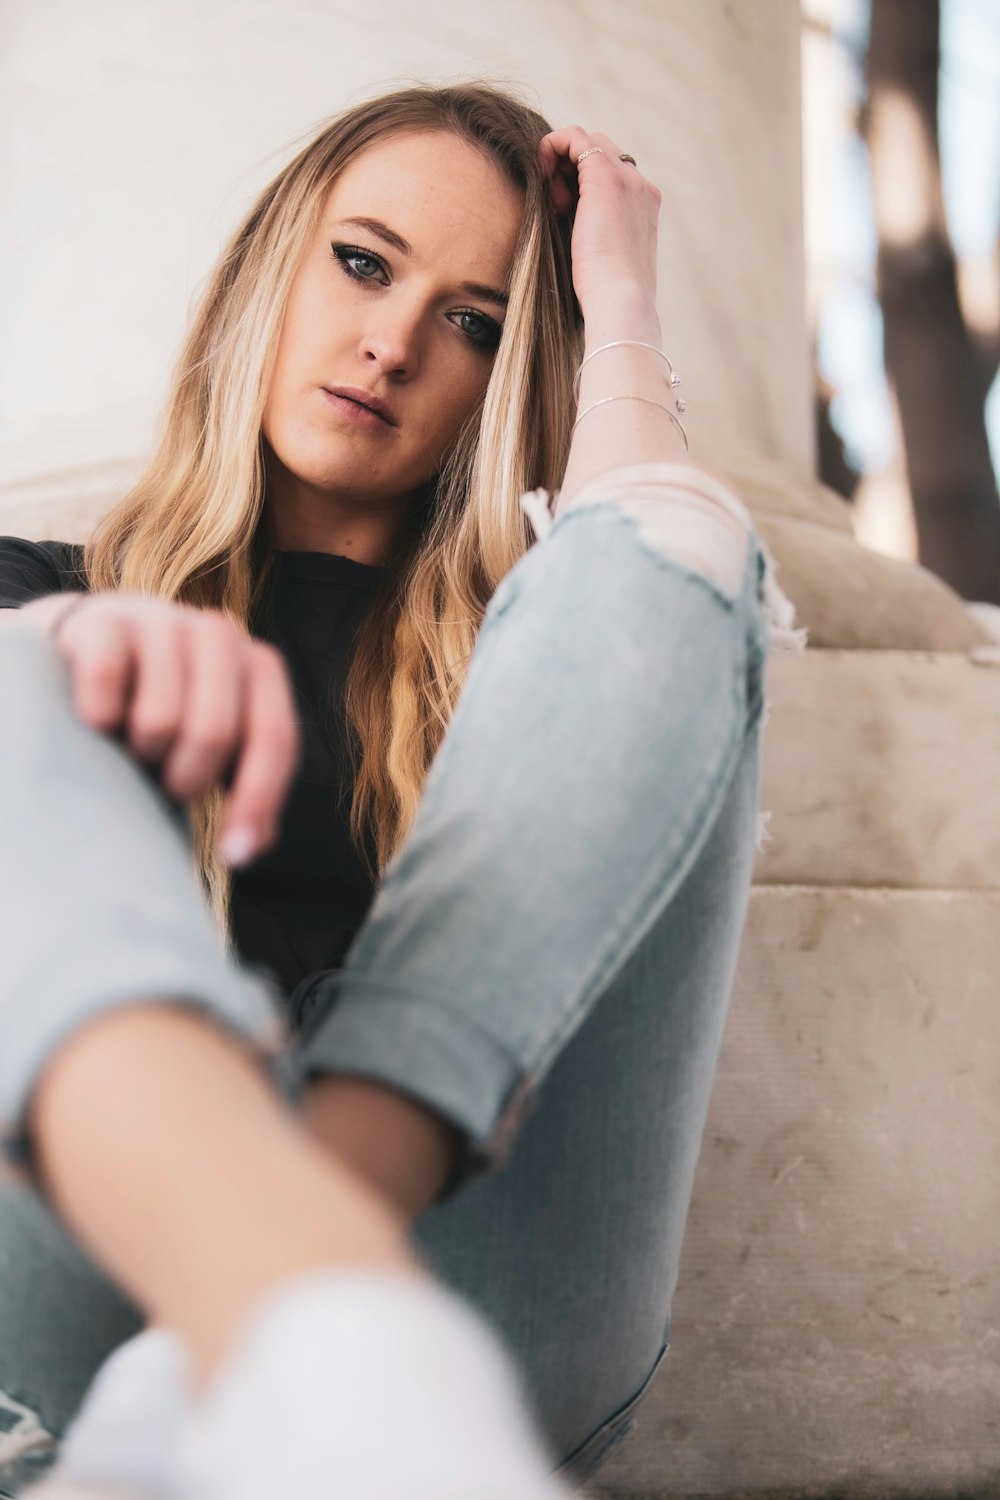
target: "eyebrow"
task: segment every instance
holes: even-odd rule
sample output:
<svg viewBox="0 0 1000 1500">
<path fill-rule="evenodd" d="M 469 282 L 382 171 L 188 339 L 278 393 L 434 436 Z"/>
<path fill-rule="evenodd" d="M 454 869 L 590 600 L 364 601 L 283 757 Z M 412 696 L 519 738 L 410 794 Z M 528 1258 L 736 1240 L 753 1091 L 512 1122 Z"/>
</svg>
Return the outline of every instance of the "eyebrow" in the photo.
<svg viewBox="0 0 1000 1500">
<path fill-rule="evenodd" d="M 400 235 L 378 219 L 361 216 L 353 216 L 340 221 L 345 224 L 355 225 L 364 229 L 379 238 L 406 257 L 412 256 L 412 246 Z M 460 283 L 460 290 L 494 303 L 504 308 L 508 307 L 509 299 L 505 293 L 496 289 L 473 282 Z"/>
</svg>

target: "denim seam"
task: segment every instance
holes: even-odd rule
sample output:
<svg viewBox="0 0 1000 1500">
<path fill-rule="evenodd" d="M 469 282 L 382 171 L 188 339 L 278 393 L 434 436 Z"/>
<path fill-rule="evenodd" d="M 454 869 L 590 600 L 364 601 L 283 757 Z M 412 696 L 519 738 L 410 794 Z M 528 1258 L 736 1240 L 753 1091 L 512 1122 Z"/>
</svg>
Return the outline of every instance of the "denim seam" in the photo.
<svg viewBox="0 0 1000 1500">
<path fill-rule="evenodd" d="M 619 1444 L 633 1429 L 637 1419 L 635 1414 L 646 1398 L 655 1377 L 663 1364 L 670 1347 L 669 1342 L 664 1342 L 650 1369 L 634 1393 L 577 1446 L 559 1465 L 554 1473 L 578 1485 L 595 1475 Z M 607 1441 L 595 1452 L 589 1452 L 590 1447 L 603 1433 L 607 1433 Z"/>
</svg>

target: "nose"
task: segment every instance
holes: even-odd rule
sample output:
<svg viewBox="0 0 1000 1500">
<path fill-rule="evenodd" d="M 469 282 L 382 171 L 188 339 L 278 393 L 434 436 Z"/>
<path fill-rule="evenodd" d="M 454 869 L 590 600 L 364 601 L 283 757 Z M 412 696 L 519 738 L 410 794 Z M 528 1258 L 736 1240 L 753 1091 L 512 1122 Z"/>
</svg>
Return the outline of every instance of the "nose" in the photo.
<svg viewBox="0 0 1000 1500">
<path fill-rule="evenodd" d="M 421 314 L 417 307 L 408 307 L 399 299 L 393 299 L 393 305 L 372 310 L 363 330 L 361 352 L 363 360 L 378 367 L 380 373 L 398 380 L 412 379 L 417 372 L 420 360 Z"/>
</svg>

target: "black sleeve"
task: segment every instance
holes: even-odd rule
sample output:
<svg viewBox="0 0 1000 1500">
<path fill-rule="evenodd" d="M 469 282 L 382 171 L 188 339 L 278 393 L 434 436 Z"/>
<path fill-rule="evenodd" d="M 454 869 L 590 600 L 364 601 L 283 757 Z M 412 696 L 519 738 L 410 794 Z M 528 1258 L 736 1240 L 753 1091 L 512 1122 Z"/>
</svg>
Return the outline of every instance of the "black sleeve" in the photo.
<svg viewBox="0 0 1000 1500">
<path fill-rule="evenodd" d="M 83 546 L 56 541 L 34 542 L 11 536 L 2 536 L 0 540 L 0 608 L 17 608 L 41 596 L 68 591 L 87 590 L 87 583 L 82 564 Z"/>
</svg>

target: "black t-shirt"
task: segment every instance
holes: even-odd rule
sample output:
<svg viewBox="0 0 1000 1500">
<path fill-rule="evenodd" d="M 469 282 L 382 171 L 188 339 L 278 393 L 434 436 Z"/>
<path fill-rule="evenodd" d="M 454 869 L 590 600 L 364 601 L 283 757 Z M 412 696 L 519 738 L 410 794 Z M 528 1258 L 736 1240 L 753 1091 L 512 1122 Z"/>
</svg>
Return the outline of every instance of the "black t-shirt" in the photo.
<svg viewBox="0 0 1000 1500">
<path fill-rule="evenodd" d="M 348 821 L 353 774 L 343 740 L 342 692 L 356 633 L 373 593 L 386 576 L 384 569 L 325 553 L 277 553 L 267 618 L 254 632 L 280 649 L 289 669 L 299 710 L 302 748 L 298 770 L 284 807 L 279 841 L 249 866 L 233 871 L 232 913 L 235 944 L 243 959 L 268 973 L 288 1001 L 293 1028 L 302 1023 L 314 986 L 307 981 L 340 966 L 372 900 L 375 889 L 350 839 Z M 0 607 L 18 607 L 41 595 L 86 588 L 81 546 L 52 541 L 38 543 L 0 536 Z"/>
</svg>

